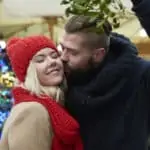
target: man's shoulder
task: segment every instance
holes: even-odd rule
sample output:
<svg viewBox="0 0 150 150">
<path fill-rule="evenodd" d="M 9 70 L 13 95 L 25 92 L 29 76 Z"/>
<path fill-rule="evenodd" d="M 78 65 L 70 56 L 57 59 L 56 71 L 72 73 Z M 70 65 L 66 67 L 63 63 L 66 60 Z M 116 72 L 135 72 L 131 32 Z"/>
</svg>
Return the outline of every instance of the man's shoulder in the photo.
<svg viewBox="0 0 150 150">
<path fill-rule="evenodd" d="M 141 81 L 144 81 L 146 87 L 149 88 L 150 88 L 150 61 L 146 60 L 145 60 L 141 58 L 140 61 L 140 69 L 142 73 L 141 74 Z"/>
<path fill-rule="evenodd" d="M 138 57 L 138 59 L 139 63 L 138 63 L 141 70 L 141 72 L 142 70 L 144 74 L 145 73 L 149 71 L 150 69 L 150 61 L 144 59 L 140 57 Z"/>
<path fill-rule="evenodd" d="M 135 53 L 136 54 L 138 54 L 138 51 L 136 45 L 127 37 L 121 34 L 120 34 L 113 32 L 112 31 L 110 38 L 110 46 L 111 48 L 115 48 L 116 50 L 116 47 L 120 49 L 129 49 Z"/>
</svg>

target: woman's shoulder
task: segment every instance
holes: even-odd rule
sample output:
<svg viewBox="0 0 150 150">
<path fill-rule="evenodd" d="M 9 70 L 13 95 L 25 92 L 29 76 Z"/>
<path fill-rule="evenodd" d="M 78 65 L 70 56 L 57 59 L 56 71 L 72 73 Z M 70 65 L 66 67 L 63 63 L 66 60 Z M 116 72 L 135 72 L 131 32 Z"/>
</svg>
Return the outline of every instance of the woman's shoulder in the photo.
<svg viewBox="0 0 150 150">
<path fill-rule="evenodd" d="M 45 107 L 41 104 L 37 102 L 23 102 L 19 104 L 18 104 L 13 107 L 11 111 L 10 116 L 13 116 L 14 119 L 19 116 L 21 117 L 21 116 L 23 117 L 28 116 L 32 117 L 33 116 L 35 118 L 44 118 L 42 119 L 47 118 L 48 120 L 49 116 L 48 113 Z"/>
<path fill-rule="evenodd" d="M 22 103 L 15 105 L 12 110 L 9 117 L 4 126 L 2 137 L 2 139 L 6 140 L 9 147 L 14 150 L 17 149 L 32 149 L 41 150 L 43 149 L 48 150 L 51 145 L 51 139 L 53 134 L 51 125 L 50 120 L 48 114 L 46 110 L 41 104 L 34 102 L 22 102 Z M 9 143 L 8 140 L 8 134 L 9 136 Z"/>
<path fill-rule="evenodd" d="M 26 127 L 31 127 L 29 128 L 33 130 L 34 131 L 30 131 L 33 132 L 35 131 L 32 129 L 32 125 L 33 126 L 37 128 L 43 130 L 43 129 L 49 132 L 51 129 L 51 127 L 50 118 L 46 109 L 40 103 L 34 102 L 22 102 L 22 103 L 15 105 L 14 106 L 12 109 L 10 114 L 7 120 L 6 121 L 3 132 L 7 132 L 9 128 L 9 131 L 11 131 L 15 128 L 18 128 L 18 131 L 21 127 L 22 128 L 25 130 Z"/>
</svg>

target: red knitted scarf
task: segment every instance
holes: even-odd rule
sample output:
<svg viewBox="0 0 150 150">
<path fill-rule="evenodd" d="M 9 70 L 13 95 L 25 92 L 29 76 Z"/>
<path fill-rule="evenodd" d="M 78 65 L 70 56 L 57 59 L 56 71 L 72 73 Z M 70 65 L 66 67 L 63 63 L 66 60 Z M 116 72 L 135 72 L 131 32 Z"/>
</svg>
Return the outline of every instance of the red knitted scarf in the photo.
<svg viewBox="0 0 150 150">
<path fill-rule="evenodd" d="M 83 147 L 81 139 L 79 132 L 79 126 L 77 122 L 68 114 L 62 106 L 58 104 L 52 99 L 48 97 L 40 98 L 34 95 L 32 95 L 26 90 L 22 88 L 18 87 L 13 89 L 13 94 L 15 101 L 15 105 L 20 103 L 23 102 L 37 102 L 43 105 L 47 110 L 51 119 L 51 121 L 54 133 L 54 137 L 52 143 L 52 148 L 51 146 L 50 150 L 83 150 Z"/>
</svg>

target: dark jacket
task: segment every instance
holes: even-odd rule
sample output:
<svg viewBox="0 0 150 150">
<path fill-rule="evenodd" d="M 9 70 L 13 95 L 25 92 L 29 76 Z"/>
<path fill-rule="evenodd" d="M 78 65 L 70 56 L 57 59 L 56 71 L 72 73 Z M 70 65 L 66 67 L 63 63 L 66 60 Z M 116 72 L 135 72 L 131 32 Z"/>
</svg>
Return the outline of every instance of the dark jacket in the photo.
<svg viewBox="0 0 150 150">
<path fill-rule="evenodd" d="M 141 24 L 146 31 L 149 37 L 150 35 L 150 0 L 132 0 L 132 1 L 134 5 L 133 10 L 136 14 Z"/>
<path fill-rule="evenodd" d="M 80 74 L 78 77 L 69 80 L 69 90 L 66 96 L 66 106 L 70 113 L 77 119 L 80 124 L 81 130 L 81 134 L 83 139 L 84 145 L 85 150 L 147 150 L 148 129 L 149 130 L 148 126 L 149 110 L 150 104 L 149 100 L 150 96 L 149 93 L 150 89 L 148 84 L 150 80 L 150 64 L 137 56 L 137 50 L 135 46 L 127 39 L 121 35 L 113 34 L 111 38 L 111 44 L 109 52 L 103 65 L 104 66 L 100 65 L 97 69 L 92 70 L 87 73 Z"/>
<path fill-rule="evenodd" d="M 89 72 L 79 74 L 76 76 L 68 79 L 68 83 L 69 89 L 66 95 L 66 107 L 71 114 L 77 119 L 80 124 L 81 130 L 81 134 L 83 139 L 84 145 L 84 150 L 148 150 L 149 119 L 150 101 L 150 62 L 147 62 L 137 56 L 138 53 L 136 47 L 126 38 L 120 35 L 114 34 L 111 36 L 110 49 L 104 63 L 100 65 L 97 69 L 90 70 Z M 141 23 L 146 30 L 150 36 L 150 0 L 143 0 L 143 2 L 138 2 L 141 0 L 137 0 L 137 4 L 136 2 L 133 9 L 137 15 L 140 19 Z"/>
</svg>

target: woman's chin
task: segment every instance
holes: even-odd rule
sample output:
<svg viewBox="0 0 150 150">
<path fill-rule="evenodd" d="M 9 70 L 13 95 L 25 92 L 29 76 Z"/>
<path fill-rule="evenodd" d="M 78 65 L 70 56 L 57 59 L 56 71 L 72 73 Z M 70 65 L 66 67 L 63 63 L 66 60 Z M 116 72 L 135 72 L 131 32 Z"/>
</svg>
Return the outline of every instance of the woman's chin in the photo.
<svg viewBox="0 0 150 150">
<path fill-rule="evenodd" d="M 44 86 L 56 86 L 60 85 L 63 81 L 63 77 L 61 76 L 56 76 L 55 77 L 51 78 L 53 77 L 43 80 L 45 81 L 43 81 L 40 83 Z"/>
</svg>

